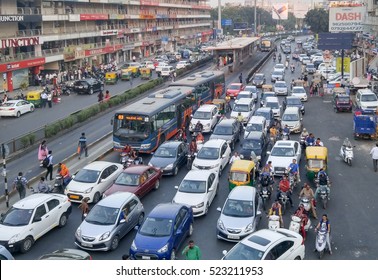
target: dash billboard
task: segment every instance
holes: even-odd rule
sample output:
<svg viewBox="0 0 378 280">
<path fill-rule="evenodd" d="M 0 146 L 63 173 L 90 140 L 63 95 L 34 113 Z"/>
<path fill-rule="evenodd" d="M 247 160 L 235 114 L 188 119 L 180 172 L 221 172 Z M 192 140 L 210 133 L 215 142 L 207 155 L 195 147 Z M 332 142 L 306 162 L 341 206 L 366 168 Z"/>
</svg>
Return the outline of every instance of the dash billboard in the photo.
<svg viewBox="0 0 378 280">
<path fill-rule="evenodd" d="M 356 32 L 363 31 L 363 25 L 365 18 L 366 11 L 366 7 L 362 6 L 357 7 L 331 7 L 329 13 L 329 32 Z"/>
</svg>

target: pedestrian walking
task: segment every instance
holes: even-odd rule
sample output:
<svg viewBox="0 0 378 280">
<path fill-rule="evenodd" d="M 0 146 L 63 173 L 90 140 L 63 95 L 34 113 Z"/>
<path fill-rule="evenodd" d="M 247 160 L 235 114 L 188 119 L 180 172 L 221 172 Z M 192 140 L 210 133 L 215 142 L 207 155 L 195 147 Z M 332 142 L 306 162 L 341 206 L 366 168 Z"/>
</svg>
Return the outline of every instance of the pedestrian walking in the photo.
<svg viewBox="0 0 378 280">
<path fill-rule="evenodd" d="M 52 152 L 51 149 L 48 153 L 48 156 L 46 157 L 48 160 L 48 161 L 46 165 L 47 172 L 45 176 L 47 182 L 48 178 L 48 175 L 50 175 L 50 181 L 54 180 L 53 179 L 52 177 L 53 173 L 53 159 Z"/>
<path fill-rule="evenodd" d="M 377 172 L 378 156 L 378 143 L 376 143 L 376 147 L 373 147 L 371 151 L 370 152 L 371 157 L 372 155 L 373 163 L 374 171 Z"/>
<path fill-rule="evenodd" d="M 78 151 L 79 155 L 79 161 L 81 158 L 81 156 L 83 152 L 85 152 L 85 156 L 88 157 L 87 144 L 87 139 L 84 132 L 81 134 L 81 138 L 80 136 L 78 145 L 79 153 Z"/>
<path fill-rule="evenodd" d="M 243 78 L 242 73 L 240 73 L 239 78 L 240 83 L 243 83 Z"/>
<path fill-rule="evenodd" d="M 81 204 L 77 207 L 81 210 L 82 214 L 82 221 L 83 221 L 89 212 L 89 204 L 88 206 L 89 197 L 86 197 L 82 199 Z"/>
<path fill-rule="evenodd" d="M 48 152 L 49 152 L 47 147 L 46 140 L 43 140 L 39 146 L 38 151 L 38 159 L 40 163 L 40 167 L 43 167 L 42 163 L 44 159 L 48 156 Z"/>
<path fill-rule="evenodd" d="M 106 102 L 110 100 L 110 93 L 107 89 L 104 100 Z"/>
<path fill-rule="evenodd" d="M 43 91 L 41 95 L 41 100 L 42 102 L 41 107 L 44 108 L 46 107 L 48 96 L 46 92 L 47 91 Z"/>
<path fill-rule="evenodd" d="M 182 255 L 185 256 L 186 260 L 200 260 L 201 258 L 201 252 L 200 248 L 196 245 L 195 245 L 193 240 L 190 240 L 188 244 L 184 249 L 182 252 Z"/>
<path fill-rule="evenodd" d="M 133 85 L 133 76 L 131 73 L 129 81 L 130 83 L 131 88 Z"/>
<path fill-rule="evenodd" d="M 17 177 L 15 179 L 13 183 L 13 189 L 15 189 L 18 191 L 20 199 L 21 199 L 25 198 L 26 194 L 26 188 L 29 187 L 29 184 L 26 178 L 24 177 L 22 172 L 19 172 Z"/>
<path fill-rule="evenodd" d="M 98 95 L 98 102 L 101 103 L 102 103 L 104 96 L 102 91 L 100 91 Z"/>
</svg>

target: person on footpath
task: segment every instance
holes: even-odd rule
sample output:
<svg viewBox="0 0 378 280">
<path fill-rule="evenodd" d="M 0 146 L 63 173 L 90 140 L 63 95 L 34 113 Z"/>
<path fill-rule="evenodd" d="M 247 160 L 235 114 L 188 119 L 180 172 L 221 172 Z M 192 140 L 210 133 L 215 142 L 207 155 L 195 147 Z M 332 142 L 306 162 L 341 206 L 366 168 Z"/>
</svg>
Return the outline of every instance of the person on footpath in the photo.
<svg viewBox="0 0 378 280">
<path fill-rule="evenodd" d="M 104 101 L 107 102 L 110 100 L 110 93 L 107 89 L 105 96 Z"/>
<path fill-rule="evenodd" d="M 370 155 L 372 156 L 374 171 L 377 172 L 378 156 L 378 143 L 376 143 L 376 147 L 373 147 L 371 151 L 370 150 Z"/>
<path fill-rule="evenodd" d="M 47 91 L 43 91 L 41 95 L 41 100 L 42 102 L 41 107 L 44 108 L 46 107 L 48 96 L 46 92 Z"/>
<path fill-rule="evenodd" d="M 103 102 L 104 96 L 102 91 L 100 91 L 98 95 L 98 102 L 101 103 Z"/>
<path fill-rule="evenodd" d="M 20 200 L 24 198 L 25 198 L 26 194 L 26 188 L 29 187 L 29 184 L 26 178 L 24 177 L 22 172 L 19 172 L 18 175 L 13 182 L 13 189 L 15 189 L 17 190 L 19 194 Z"/>
<path fill-rule="evenodd" d="M 193 240 L 190 240 L 187 246 L 186 246 L 182 252 L 182 255 L 186 257 L 184 258 L 187 260 L 200 260 L 201 258 L 201 252 L 200 248 L 196 245 L 195 245 Z"/>
<path fill-rule="evenodd" d="M 53 160 L 52 151 L 50 150 L 47 157 L 49 161 L 48 162 L 46 169 L 47 169 L 47 172 L 45 176 L 46 182 L 48 179 L 48 175 L 50 175 L 50 181 L 54 180 L 53 179 L 52 177 L 53 173 Z"/>
<path fill-rule="evenodd" d="M 81 156 L 84 151 L 85 153 L 85 157 L 88 157 L 87 143 L 87 139 L 84 132 L 81 134 L 81 138 L 80 136 L 78 145 L 79 151 L 79 161 L 81 158 Z"/>
<path fill-rule="evenodd" d="M 49 109 L 50 108 L 52 108 L 52 93 L 50 92 L 48 92 L 47 97 L 47 101 Z"/>
<path fill-rule="evenodd" d="M 42 163 L 44 159 L 45 159 L 48 154 L 48 152 L 49 152 L 47 147 L 46 140 L 43 140 L 39 146 L 38 151 L 38 159 L 40 163 L 40 167 L 43 167 L 43 164 Z"/>
</svg>

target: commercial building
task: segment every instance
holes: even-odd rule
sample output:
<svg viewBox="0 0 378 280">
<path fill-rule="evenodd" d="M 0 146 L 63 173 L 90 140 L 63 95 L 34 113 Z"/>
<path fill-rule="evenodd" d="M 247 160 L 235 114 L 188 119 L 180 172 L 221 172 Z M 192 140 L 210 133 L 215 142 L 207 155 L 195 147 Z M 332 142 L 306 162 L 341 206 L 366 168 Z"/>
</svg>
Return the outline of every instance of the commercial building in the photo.
<svg viewBox="0 0 378 280">
<path fill-rule="evenodd" d="M 89 66 L 116 61 L 118 63 L 129 60 L 134 56 L 140 58 L 147 57 L 154 54 L 158 51 L 174 51 L 181 45 L 193 45 L 199 42 L 208 40 L 212 33 L 208 0 L 72 0 L 68 1 L 42 0 L 0 0 L 0 89 L 11 91 L 20 87 L 22 83 L 33 83 L 35 75 L 42 71 L 58 71 L 76 69 L 85 65 Z"/>
</svg>

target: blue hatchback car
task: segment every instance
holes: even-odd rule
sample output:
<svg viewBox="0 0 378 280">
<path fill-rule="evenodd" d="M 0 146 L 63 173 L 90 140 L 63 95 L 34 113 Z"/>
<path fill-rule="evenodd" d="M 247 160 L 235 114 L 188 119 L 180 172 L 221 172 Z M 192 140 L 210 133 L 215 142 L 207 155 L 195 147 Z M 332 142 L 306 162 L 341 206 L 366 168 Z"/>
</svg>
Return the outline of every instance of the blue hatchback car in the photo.
<svg viewBox="0 0 378 280">
<path fill-rule="evenodd" d="M 156 206 L 149 214 L 139 229 L 131 246 L 130 251 L 130 258 L 138 260 L 148 260 L 169 259 L 174 260 L 179 249 L 185 238 L 192 235 L 193 231 L 193 213 L 191 207 L 182 204 L 170 203 L 164 203 Z"/>
</svg>

